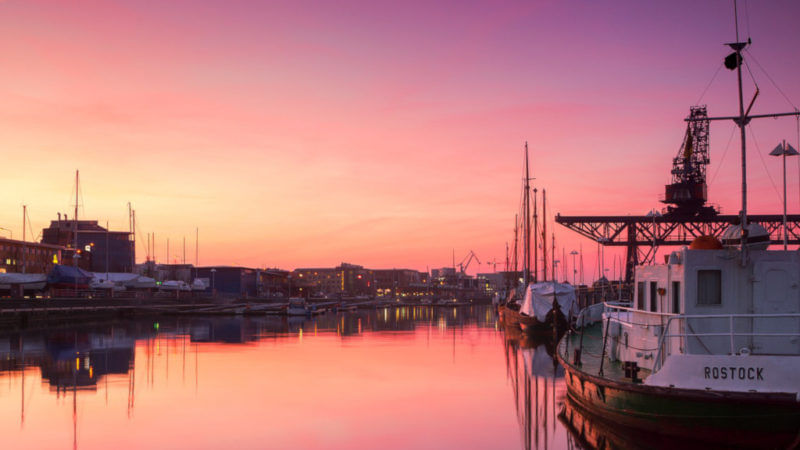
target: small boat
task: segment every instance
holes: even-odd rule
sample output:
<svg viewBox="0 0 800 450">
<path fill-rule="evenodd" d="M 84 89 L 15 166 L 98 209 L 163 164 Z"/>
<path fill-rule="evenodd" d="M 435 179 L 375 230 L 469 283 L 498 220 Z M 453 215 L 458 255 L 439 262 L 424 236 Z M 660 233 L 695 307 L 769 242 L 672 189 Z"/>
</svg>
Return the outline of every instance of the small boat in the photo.
<svg viewBox="0 0 800 450">
<path fill-rule="evenodd" d="M 204 291 L 208 289 L 208 287 L 209 287 L 204 279 L 196 278 L 192 281 L 192 282 L 190 286 L 191 291 L 196 292 Z"/>
<path fill-rule="evenodd" d="M 43 291 L 47 284 L 47 274 L 7 273 L 0 273 L 0 292 L 11 292 L 15 287 L 20 286 L 24 292 L 30 292 Z"/>
<path fill-rule="evenodd" d="M 567 283 L 549 282 L 529 283 L 519 310 L 517 319 L 521 327 L 526 331 L 552 333 L 554 329 L 558 332 L 565 332 L 572 318 L 577 316 L 578 310 L 575 288 Z"/>
<path fill-rule="evenodd" d="M 105 279 L 97 278 L 93 278 L 91 282 L 89 287 L 94 290 L 98 290 L 111 291 L 118 290 L 116 285 L 113 281 Z M 124 287 L 121 288 L 124 289 Z"/>
<path fill-rule="evenodd" d="M 311 315 L 311 308 L 309 308 L 304 298 L 290 298 L 289 303 L 286 309 L 286 314 L 290 316 L 302 316 Z"/>
<path fill-rule="evenodd" d="M 170 280 L 162 282 L 159 288 L 162 291 L 168 291 L 172 292 L 176 291 L 187 292 L 191 290 L 190 286 L 185 282 L 181 280 Z"/>
<path fill-rule="evenodd" d="M 154 289 L 158 286 L 155 279 L 149 277 L 143 276 L 138 276 L 122 283 L 126 289 L 137 290 L 143 290 Z"/>
</svg>

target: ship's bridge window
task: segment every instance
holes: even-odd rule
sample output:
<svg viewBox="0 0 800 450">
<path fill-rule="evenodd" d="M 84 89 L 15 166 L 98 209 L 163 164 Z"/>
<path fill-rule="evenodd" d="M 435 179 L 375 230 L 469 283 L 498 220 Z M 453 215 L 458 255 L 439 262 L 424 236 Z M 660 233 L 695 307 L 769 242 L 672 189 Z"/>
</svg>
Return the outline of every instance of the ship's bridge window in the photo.
<svg viewBox="0 0 800 450">
<path fill-rule="evenodd" d="M 644 305 L 645 287 L 645 282 L 638 282 L 637 285 L 637 309 L 641 310 L 645 309 Z"/>
<path fill-rule="evenodd" d="M 652 312 L 656 312 L 657 310 L 657 282 L 655 281 L 651 281 L 650 284 L 650 311 Z"/>
<path fill-rule="evenodd" d="M 680 314 L 680 281 L 672 281 L 672 313 L 676 314 Z"/>
<path fill-rule="evenodd" d="M 721 305 L 721 270 L 698 270 L 697 275 L 697 305 Z"/>
</svg>

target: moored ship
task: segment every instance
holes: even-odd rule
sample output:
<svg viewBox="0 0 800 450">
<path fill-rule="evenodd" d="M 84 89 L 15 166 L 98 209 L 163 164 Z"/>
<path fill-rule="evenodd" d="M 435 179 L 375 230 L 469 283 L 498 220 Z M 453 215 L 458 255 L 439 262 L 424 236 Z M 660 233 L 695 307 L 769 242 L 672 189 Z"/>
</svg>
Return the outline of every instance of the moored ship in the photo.
<svg viewBox="0 0 800 450">
<path fill-rule="evenodd" d="M 618 423 L 660 433 L 683 436 L 696 435 L 713 442 L 790 447 L 800 444 L 800 356 L 800 255 L 795 251 L 746 248 L 747 264 L 741 265 L 741 248 L 688 248 L 671 254 L 666 264 L 637 268 L 635 304 L 631 307 L 600 305 L 584 310 L 578 320 L 581 331 L 571 333 L 559 343 L 558 356 L 567 373 L 566 380 L 569 396 L 578 404 Z"/>
<path fill-rule="evenodd" d="M 748 224 L 747 208 L 745 127 L 752 117 L 774 117 L 800 114 L 796 112 L 748 117 L 742 102 L 741 77 L 742 51 L 750 42 L 739 42 L 728 44 L 734 52 L 725 59 L 726 66 L 739 74 L 739 116 L 705 120 L 734 119 L 742 133 L 742 206 L 738 224 L 729 226 L 720 240 L 711 236 L 699 236 L 689 247 L 667 254 L 664 263 L 636 267 L 634 304 L 629 307 L 607 304 L 593 305 L 580 313 L 576 327 L 558 343 L 557 355 L 565 370 L 568 395 L 577 405 L 614 423 L 660 434 L 701 439 L 714 446 L 750 446 L 762 448 L 797 448 L 800 444 L 800 324 L 800 251 L 779 250 L 767 250 L 772 240 L 768 231 L 757 223 Z M 687 139 L 683 153 L 687 169 L 692 155 L 691 139 Z"/>
</svg>

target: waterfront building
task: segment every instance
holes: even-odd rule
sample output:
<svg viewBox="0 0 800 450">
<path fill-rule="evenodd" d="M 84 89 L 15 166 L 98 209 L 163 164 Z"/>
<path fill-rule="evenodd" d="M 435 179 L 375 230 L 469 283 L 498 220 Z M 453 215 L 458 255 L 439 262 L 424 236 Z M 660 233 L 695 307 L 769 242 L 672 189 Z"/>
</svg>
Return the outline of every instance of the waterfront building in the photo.
<svg viewBox="0 0 800 450">
<path fill-rule="evenodd" d="M 281 296 L 288 297 L 290 296 L 289 287 L 289 271 L 275 268 L 268 268 L 263 270 L 259 270 L 257 274 L 258 296 L 265 297 L 272 297 Z"/>
<path fill-rule="evenodd" d="M 219 294 L 234 296 L 254 297 L 258 295 L 257 282 L 257 269 L 251 268 L 231 266 L 207 266 L 195 268 L 196 278 L 205 279 L 209 281 L 208 285 L 211 290 Z"/>
<path fill-rule="evenodd" d="M 293 271 L 291 280 L 294 290 L 301 295 L 315 296 L 328 295 L 352 296 L 359 295 L 375 295 L 374 271 L 355 264 L 343 263 L 335 268 L 298 268 Z"/>
<path fill-rule="evenodd" d="M 479 273 L 475 276 L 478 280 L 478 288 L 486 294 L 491 295 L 498 291 L 502 291 L 506 289 L 510 286 L 514 286 L 517 280 L 522 278 L 522 272 L 506 271 L 498 271 L 500 272 L 483 273 Z"/>
<path fill-rule="evenodd" d="M 77 248 L 82 256 L 78 266 L 93 272 L 132 272 L 134 268 L 135 254 L 134 242 L 132 233 L 125 231 L 111 231 L 99 225 L 97 220 L 78 220 L 77 225 Z M 66 214 L 62 220 L 60 213 L 58 220 L 51 221 L 50 226 L 42 230 L 42 243 L 54 246 L 74 248 L 76 221 L 67 220 Z"/>
<path fill-rule="evenodd" d="M 54 264 L 61 264 L 66 249 L 60 246 L 16 240 L 0 238 L 0 273 L 49 273 Z M 69 257 L 71 264 L 71 251 Z"/>
<path fill-rule="evenodd" d="M 377 295 L 382 296 L 394 295 L 405 296 L 409 295 L 414 296 L 426 295 L 426 285 L 427 275 L 415 270 L 407 269 L 373 269 L 376 291 Z"/>
</svg>

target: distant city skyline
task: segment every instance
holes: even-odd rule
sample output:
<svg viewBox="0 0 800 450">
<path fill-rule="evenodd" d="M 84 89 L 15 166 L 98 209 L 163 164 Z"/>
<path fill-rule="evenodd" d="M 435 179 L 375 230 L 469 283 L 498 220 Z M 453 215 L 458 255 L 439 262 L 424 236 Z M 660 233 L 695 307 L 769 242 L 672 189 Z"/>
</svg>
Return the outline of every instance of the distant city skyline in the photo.
<svg viewBox="0 0 800 450">
<path fill-rule="evenodd" d="M 81 217 L 127 231 L 129 201 L 137 213 L 137 262 L 144 262 L 146 234 L 155 232 L 158 259 L 182 260 L 182 239 L 186 237 L 187 261 L 194 263 L 195 229 L 200 228 L 200 265 L 224 264 L 289 269 L 349 262 L 377 269 L 446 267 L 473 251 L 483 264 L 470 266 L 470 274 L 501 269 L 520 199 L 524 143 L 528 141 L 536 187 L 547 190 L 548 234 L 555 231 L 559 255 L 582 247 L 587 282 L 596 274 L 596 244 L 552 222 L 555 214 L 643 214 L 657 207 L 686 128 L 683 119 L 693 104 L 707 104 L 711 116 L 736 114 L 735 73 L 720 67 L 734 36 L 732 1 L 648 3 L 633 0 L 603 4 L 588 1 L 492 3 L 295 2 L 279 3 L 199 1 L 105 3 L 26 2 L 0 1 L 0 23 L 7 37 L 0 42 L 0 142 L 4 156 L 0 222 L 0 236 L 22 238 L 22 204 L 27 205 L 34 237 L 61 213 L 73 214 L 75 169 L 81 170 Z M 750 68 L 743 72 L 746 104 L 754 96 L 753 76 L 760 90 L 752 113 L 791 112 L 800 102 L 797 20 L 800 3 L 786 0 L 763 3 L 739 1 L 740 38 L 754 40 L 744 57 Z M 798 121 L 789 119 L 753 121 L 748 144 L 749 203 L 751 213 L 781 213 L 780 163 L 767 155 L 782 139 L 798 144 Z M 739 140 L 732 121 L 710 126 L 709 200 L 729 215 L 739 211 Z M 800 161 L 789 164 L 789 214 L 800 212 Z M 606 249 L 607 269 L 625 249 Z M 178 252 L 165 258 L 167 237 Z"/>
</svg>

